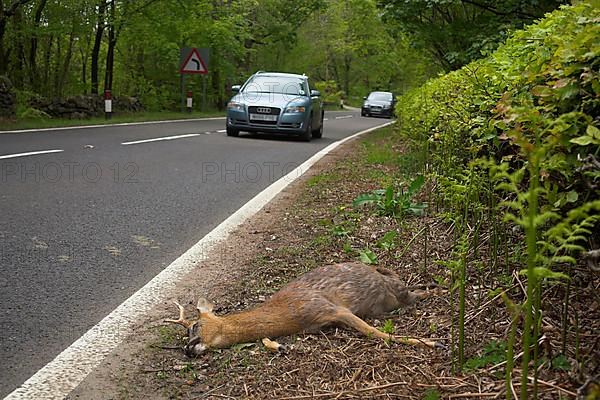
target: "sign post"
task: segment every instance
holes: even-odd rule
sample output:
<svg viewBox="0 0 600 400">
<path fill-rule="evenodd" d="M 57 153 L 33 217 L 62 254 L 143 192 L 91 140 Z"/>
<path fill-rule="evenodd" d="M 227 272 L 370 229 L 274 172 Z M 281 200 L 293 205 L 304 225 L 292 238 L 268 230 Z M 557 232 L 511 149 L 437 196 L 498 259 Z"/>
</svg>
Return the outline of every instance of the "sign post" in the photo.
<svg viewBox="0 0 600 400">
<path fill-rule="evenodd" d="M 190 113 L 192 112 L 193 100 L 192 92 L 190 89 L 187 93 L 187 109 L 188 113 Z"/>
<path fill-rule="evenodd" d="M 111 90 L 107 89 L 106 88 L 104 93 L 105 105 L 105 119 L 107 120 L 111 119 L 112 115 L 112 99 Z"/>
<path fill-rule="evenodd" d="M 206 94 L 204 89 L 206 85 L 206 74 L 208 74 L 208 65 L 210 52 L 208 48 L 195 48 L 185 47 L 180 49 L 180 66 L 179 71 L 180 75 L 181 97 L 181 108 L 183 113 L 185 101 L 185 74 L 199 74 L 204 75 L 203 80 L 203 95 L 202 104 L 204 108 Z M 187 107 L 191 113 L 191 106 L 188 99 Z"/>
</svg>

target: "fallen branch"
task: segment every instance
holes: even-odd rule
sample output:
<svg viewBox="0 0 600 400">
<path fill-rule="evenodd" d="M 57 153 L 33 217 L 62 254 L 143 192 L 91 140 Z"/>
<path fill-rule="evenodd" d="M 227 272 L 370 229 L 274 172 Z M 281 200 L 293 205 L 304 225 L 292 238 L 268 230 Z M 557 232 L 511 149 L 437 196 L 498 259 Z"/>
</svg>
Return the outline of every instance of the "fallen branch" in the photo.
<svg viewBox="0 0 600 400">
<path fill-rule="evenodd" d="M 303 396 L 287 397 L 279 398 L 279 400 L 295 400 L 316 398 L 331 397 L 337 397 L 350 394 L 362 393 L 375 390 L 385 389 L 391 387 L 399 386 L 403 385 L 407 385 L 410 383 L 402 381 L 403 382 L 396 382 L 383 385 L 375 386 L 370 387 L 356 390 L 347 390 L 339 392 L 332 392 L 328 393 L 307 395 Z"/>
<path fill-rule="evenodd" d="M 470 392 L 468 393 L 454 394 L 449 396 L 449 399 L 462 398 L 483 397 L 495 397 L 499 395 L 501 393 L 495 392 L 480 393 L 474 392 Z"/>
</svg>

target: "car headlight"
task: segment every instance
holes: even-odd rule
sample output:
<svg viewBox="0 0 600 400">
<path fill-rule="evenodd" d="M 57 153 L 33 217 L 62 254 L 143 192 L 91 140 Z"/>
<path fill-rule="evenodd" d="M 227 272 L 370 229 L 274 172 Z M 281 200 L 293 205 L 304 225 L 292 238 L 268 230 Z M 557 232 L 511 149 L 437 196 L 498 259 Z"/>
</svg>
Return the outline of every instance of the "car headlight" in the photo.
<svg viewBox="0 0 600 400">
<path fill-rule="evenodd" d="M 304 113 L 306 110 L 305 106 L 289 106 L 285 109 L 285 113 Z"/>
<path fill-rule="evenodd" d="M 384 109 L 388 109 L 392 106 L 388 104 L 384 104 L 383 107 Z"/>
<path fill-rule="evenodd" d="M 244 104 L 233 101 L 230 101 L 227 105 L 227 109 L 229 110 L 240 111 L 245 111 Z"/>
</svg>

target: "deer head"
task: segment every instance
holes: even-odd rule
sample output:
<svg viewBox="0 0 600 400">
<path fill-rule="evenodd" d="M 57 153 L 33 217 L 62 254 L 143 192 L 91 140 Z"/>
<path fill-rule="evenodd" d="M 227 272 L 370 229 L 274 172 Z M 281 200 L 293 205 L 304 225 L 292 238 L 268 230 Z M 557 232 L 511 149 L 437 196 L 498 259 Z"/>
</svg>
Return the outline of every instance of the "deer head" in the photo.
<svg viewBox="0 0 600 400">
<path fill-rule="evenodd" d="M 185 310 L 183 306 L 176 301 L 174 302 L 179 309 L 179 317 L 177 320 L 169 319 L 164 320 L 164 322 L 179 324 L 187 329 L 188 342 L 184 347 L 185 354 L 189 357 L 193 357 L 201 354 L 208 348 L 202 341 L 202 324 L 201 320 L 203 315 L 212 315 L 212 312 L 214 305 L 204 298 L 198 300 L 196 308 L 198 312 L 198 318 L 194 320 L 189 320 L 185 318 Z"/>
</svg>

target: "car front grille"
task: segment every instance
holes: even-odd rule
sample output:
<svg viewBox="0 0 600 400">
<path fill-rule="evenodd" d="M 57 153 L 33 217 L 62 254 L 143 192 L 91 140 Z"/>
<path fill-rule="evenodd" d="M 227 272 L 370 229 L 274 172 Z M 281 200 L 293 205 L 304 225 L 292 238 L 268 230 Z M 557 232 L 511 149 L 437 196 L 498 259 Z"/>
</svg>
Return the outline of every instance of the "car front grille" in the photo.
<svg viewBox="0 0 600 400">
<path fill-rule="evenodd" d="M 280 108 L 271 107 L 263 106 L 249 106 L 248 109 L 249 113 L 256 114 L 264 114 L 279 115 L 280 113 Z M 268 112 L 264 112 L 267 111 L 268 109 Z"/>
</svg>

